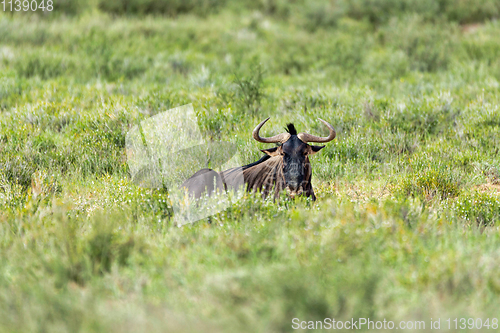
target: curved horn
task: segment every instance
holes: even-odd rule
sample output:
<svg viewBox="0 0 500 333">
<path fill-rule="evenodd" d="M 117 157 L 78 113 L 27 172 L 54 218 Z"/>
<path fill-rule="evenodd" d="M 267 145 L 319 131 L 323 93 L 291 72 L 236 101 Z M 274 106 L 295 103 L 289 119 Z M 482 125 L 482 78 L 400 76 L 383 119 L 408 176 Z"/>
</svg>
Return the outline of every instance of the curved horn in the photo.
<svg viewBox="0 0 500 333">
<path fill-rule="evenodd" d="M 276 135 L 272 137 L 267 138 L 263 137 L 260 137 L 259 132 L 261 128 L 270 118 L 269 116 L 268 118 L 263 121 L 258 125 L 255 128 L 252 133 L 253 138 L 257 141 L 259 142 L 266 143 L 283 143 L 287 141 L 290 137 L 291 135 L 288 133 L 284 133 Z"/>
<path fill-rule="evenodd" d="M 306 133 L 300 133 L 297 135 L 299 139 L 305 143 L 309 142 L 324 143 L 331 141 L 336 137 L 336 132 L 332 125 L 325 121 L 319 118 L 318 118 L 321 122 L 327 126 L 329 130 L 329 136 L 327 137 L 320 137 L 316 136 Z"/>
</svg>

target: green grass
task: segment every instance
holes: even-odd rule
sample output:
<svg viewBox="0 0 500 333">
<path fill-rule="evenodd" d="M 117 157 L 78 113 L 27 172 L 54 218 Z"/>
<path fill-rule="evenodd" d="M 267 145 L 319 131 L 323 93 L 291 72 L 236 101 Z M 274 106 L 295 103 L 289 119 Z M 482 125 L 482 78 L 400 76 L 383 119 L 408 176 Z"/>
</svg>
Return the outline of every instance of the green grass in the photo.
<svg viewBox="0 0 500 333">
<path fill-rule="evenodd" d="M 17 332 L 138 331 L 289 332 L 294 318 L 305 320 L 368 318 L 375 320 L 422 320 L 454 318 L 495 318 L 499 303 L 500 179 L 500 26 L 496 2 L 440 1 L 438 7 L 420 7 L 417 1 L 401 1 L 401 8 L 388 1 L 331 2 L 328 8 L 311 0 L 289 4 L 279 1 L 246 2 L 239 7 L 227 1 L 212 8 L 211 1 L 191 1 L 184 7 L 169 6 L 165 16 L 148 16 L 148 9 L 166 4 L 160 1 L 131 1 L 138 16 L 119 7 L 105 6 L 98 1 L 61 2 L 54 16 L 0 15 L 0 263 L 0 330 Z M 166 189 L 141 189 L 130 180 L 125 153 L 125 135 L 138 122 L 172 107 L 193 103 L 204 138 L 236 143 L 243 163 L 254 162 L 266 146 L 251 139 L 251 130 L 261 121 L 271 115 L 263 135 L 281 132 L 287 122 L 294 122 L 298 130 L 325 136 L 326 130 L 317 117 L 327 120 L 337 129 L 337 138 L 311 159 L 317 201 L 265 201 L 250 195 L 209 219 L 180 227 L 174 225 L 171 204 Z"/>
</svg>

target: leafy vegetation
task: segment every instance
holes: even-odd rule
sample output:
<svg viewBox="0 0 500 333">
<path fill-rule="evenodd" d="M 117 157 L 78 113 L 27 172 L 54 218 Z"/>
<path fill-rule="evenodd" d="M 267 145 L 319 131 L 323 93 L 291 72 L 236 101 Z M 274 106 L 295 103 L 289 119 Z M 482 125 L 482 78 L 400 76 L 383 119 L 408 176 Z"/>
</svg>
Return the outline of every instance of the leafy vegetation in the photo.
<svg viewBox="0 0 500 333">
<path fill-rule="evenodd" d="M 57 1 L 54 12 L 46 15 L 0 14 L 0 262 L 0 331 L 169 331 L 290 332 L 293 318 L 305 320 L 368 318 L 379 320 L 428 320 L 432 318 L 495 318 L 499 304 L 500 148 L 500 30 L 498 1 L 273 1 L 93 1 Z M 285 124 L 292 121 L 299 130 L 322 135 L 327 131 L 317 117 L 333 123 L 338 137 L 313 158 L 313 184 L 319 200 L 263 201 L 250 195 L 225 211 L 195 224 L 176 227 L 166 189 L 141 189 L 130 180 L 124 147 L 126 133 L 139 122 L 167 109 L 190 103 L 197 112 L 199 126 L 206 139 L 236 143 L 243 163 L 257 161 L 264 146 L 250 138 L 253 127 L 269 116 L 263 135 L 281 132 Z"/>
</svg>

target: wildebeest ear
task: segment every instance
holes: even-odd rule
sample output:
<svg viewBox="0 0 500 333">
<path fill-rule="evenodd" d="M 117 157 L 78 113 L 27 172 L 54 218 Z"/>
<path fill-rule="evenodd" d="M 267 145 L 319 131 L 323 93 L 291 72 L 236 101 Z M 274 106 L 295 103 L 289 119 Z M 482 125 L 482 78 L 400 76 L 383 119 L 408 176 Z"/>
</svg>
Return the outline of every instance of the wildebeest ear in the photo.
<svg viewBox="0 0 500 333">
<path fill-rule="evenodd" d="M 325 147 L 324 145 L 322 146 L 310 146 L 310 150 L 309 155 L 312 155 L 316 153 Z"/>
<path fill-rule="evenodd" d="M 278 156 L 279 154 L 278 148 L 281 148 L 279 147 L 273 147 L 275 148 L 263 149 L 261 151 L 270 156 Z"/>
</svg>

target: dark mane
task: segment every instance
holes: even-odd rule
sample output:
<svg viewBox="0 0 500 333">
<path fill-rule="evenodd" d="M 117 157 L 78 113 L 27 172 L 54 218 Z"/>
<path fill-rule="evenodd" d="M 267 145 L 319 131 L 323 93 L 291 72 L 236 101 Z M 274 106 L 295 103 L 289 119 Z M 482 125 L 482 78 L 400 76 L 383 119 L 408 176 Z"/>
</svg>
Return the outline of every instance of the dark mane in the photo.
<svg viewBox="0 0 500 333">
<path fill-rule="evenodd" d="M 242 166 L 242 170 L 245 170 L 256 165 L 266 161 L 271 157 L 267 154 L 262 157 L 262 158 L 257 161 L 244 166 Z"/>
<path fill-rule="evenodd" d="M 289 123 L 285 129 L 289 134 L 293 135 L 297 135 L 297 132 L 295 128 L 293 123 Z"/>
</svg>

